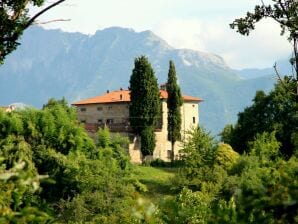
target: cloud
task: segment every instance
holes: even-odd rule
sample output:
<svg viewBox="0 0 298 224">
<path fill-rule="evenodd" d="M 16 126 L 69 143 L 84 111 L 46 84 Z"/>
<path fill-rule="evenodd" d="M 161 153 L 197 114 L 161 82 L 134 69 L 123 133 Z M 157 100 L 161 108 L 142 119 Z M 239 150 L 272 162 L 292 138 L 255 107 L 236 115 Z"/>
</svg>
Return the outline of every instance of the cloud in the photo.
<svg viewBox="0 0 298 224">
<path fill-rule="evenodd" d="M 255 30 L 248 36 L 243 36 L 228 27 L 230 22 L 225 18 L 217 18 L 215 19 L 206 21 L 195 19 L 175 19 L 165 20 L 161 22 L 154 27 L 153 31 L 163 38 L 171 45 L 177 48 L 189 48 L 197 50 L 210 52 L 218 54 L 224 58 L 228 65 L 234 68 L 257 67 L 266 67 L 271 66 L 277 60 L 289 56 L 291 51 L 291 46 L 287 40 L 286 36 L 280 36 L 280 27 L 271 20 L 266 20 L 257 25 Z"/>
<path fill-rule="evenodd" d="M 115 0 L 106 1 L 90 0 L 68 0 L 67 2 L 49 11 L 40 18 L 40 21 L 48 21 L 54 19 L 72 19 L 68 22 L 63 22 L 51 23 L 44 26 L 47 28 L 60 28 L 66 31 L 77 31 L 90 34 L 95 33 L 97 29 L 101 29 L 112 26 L 118 26 L 136 29 L 136 31 L 151 30 L 164 39 L 171 45 L 177 48 L 188 48 L 215 53 L 223 57 L 230 66 L 234 68 L 255 67 L 267 67 L 272 65 L 278 59 L 289 56 L 291 47 L 287 41 L 286 36 L 280 37 L 280 28 L 272 21 L 266 21 L 259 24 L 249 37 L 244 37 L 229 28 L 229 24 L 236 18 L 245 15 L 246 11 L 253 9 L 255 4 L 259 4 L 260 0 L 231 0 L 227 1 L 211 0 L 161 0 L 127 0 L 123 1 Z"/>
</svg>

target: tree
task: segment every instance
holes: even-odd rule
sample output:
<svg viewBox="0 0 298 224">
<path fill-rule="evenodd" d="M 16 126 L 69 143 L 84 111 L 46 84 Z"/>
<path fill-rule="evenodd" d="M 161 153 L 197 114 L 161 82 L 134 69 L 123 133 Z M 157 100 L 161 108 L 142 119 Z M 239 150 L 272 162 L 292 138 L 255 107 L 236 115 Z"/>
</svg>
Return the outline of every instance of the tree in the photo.
<svg viewBox="0 0 298 224">
<path fill-rule="evenodd" d="M 50 9 L 56 6 L 65 1 L 66 0 L 60 0 L 54 2 L 31 17 L 29 15 L 29 9 L 30 5 L 39 7 L 44 6 L 45 0 L 13 0 L 15 1 L 7 0 L 2 0 L 0 4 L 0 64 L 4 62 L 5 57 L 15 49 L 19 45 L 18 40 L 22 35 L 24 30 L 34 23 L 36 19 Z"/>
<path fill-rule="evenodd" d="M 249 150 L 249 142 L 254 140 L 257 134 L 260 134 L 264 132 L 271 132 L 275 131 L 277 140 L 282 143 L 281 150 L 282 154 L 289 157 L 294 154 L 296 149 L 295 138 L 298 132 L 298 116 L 297 118 L 298 105 L 295 98 L 295 95 L 292 94 L 295 88 L 295 81 L 289 77 L 285 77 L 284 79 L 276 84 L 274 89 L 267 95 L 262 91 L 257 92 L 252 105 L 248 107 L 242 112 L 238 113 L 238 121 L 234 127 L 227 126 L 222 133 L 222 138 L 225 142 L 230 144 L 236 151 L 242 153 L 245 151 Z"/>
<path fill-rule="evenodd" d="M 289 32 L 288 39 L 293 47 L 293 56 L 290 61 L 293 67 L 296 74 L 296 96 L 298 100 L 298 31 L 297 33 L 298 27 L 298 0 L 272 0 L 273 4 L 265 5 L 265 3 L 261 0 L 262 4 L 260 5 L 256 5 L 254 12 L 247 12 L 246 17 L 237 19 L 230 25 L 232 29 L 236 28 L 239 33 L 243 35 L 249 35 L 250 31 L 255 29 L 255 24 L 264 18 L 271 18 L 278 23 L 281 27 L 281 35 L 284 35 L 287 31 Z M 277 74 L 279 76 L 278 71 Z"/>
<path fill-rule="evenodd" d="M 132 72 L 130 80 L 130 91 L 131 103 L 129 109 L 130 124 L 135 134 L 140 135 L 141 139 L 141 151 L 144 156 L 148 155 L 152 155 L 155 147 L 155 140 L 154 129 L 160 117 L 160 111 L 161 107 L 160 102 L 160 95 L 156 77 L 155 78 L 154 72 L 148 60 L 144 55 L 135 59 L 135 66 Z M 150 135 L 150 138 L 145 136 L 146 134 Z"/>
<path fill-rule="evenodd" d="M 181 111 L 180 109 L 183 103 L 183 99 L 182 99 L 180 87 L 178 86 L 177 81 L 175 66 L 173 62 L 174 61 L 170 61 L 169 66 L 168 78 L 166 86 L 167 91 L 168 95 L 167 103 L 168 113 L 168 140 L 171 141 L 171 159 L 173 162 L 174 158 L 174 149 L 175 143 L 176 141 L 181 139 L 181 122 L 182 124 L 181 115 Z"/>
</svg>

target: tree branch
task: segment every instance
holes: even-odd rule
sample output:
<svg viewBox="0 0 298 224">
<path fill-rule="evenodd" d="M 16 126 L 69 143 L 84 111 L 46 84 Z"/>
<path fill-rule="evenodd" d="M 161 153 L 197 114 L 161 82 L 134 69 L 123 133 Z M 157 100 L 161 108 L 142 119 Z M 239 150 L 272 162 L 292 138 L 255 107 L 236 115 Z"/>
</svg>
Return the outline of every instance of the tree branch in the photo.
<svg viewBox="0 0 298 224">
<path fill-rule="evenodd" d="M 55 2 L 47 7 L 36 14 L 25 24 L 24 29 L 28 28 L 37 18 L 50 9 L 60 4 L 66 0 L 60 0 L 56 2 Z"/>
<path fill-rule="evenodd" d="M 41 22 L 37 22 L 37 21 L 32 24 L 35 24 L 39 25 L 42 24 L 46 24 L 54 22 L 60 22 L 71 21 L 71 19 L 55 19 L 53 20 Z"/>
</svg>

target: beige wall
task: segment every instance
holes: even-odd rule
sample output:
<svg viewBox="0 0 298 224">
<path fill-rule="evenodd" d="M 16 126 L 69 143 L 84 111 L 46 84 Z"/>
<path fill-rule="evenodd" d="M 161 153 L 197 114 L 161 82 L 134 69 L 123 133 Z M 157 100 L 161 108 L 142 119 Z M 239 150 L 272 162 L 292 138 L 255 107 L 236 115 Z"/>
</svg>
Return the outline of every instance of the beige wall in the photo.
<svg viewBox="0 0 298 224">
<path fill-rule="evenodd" d="M 115 123 L 122 123 L 128 120 L 129 112 L 128 103 L 113 103 L 109 104 L 93 104 L 81 106 L 77 106 L 78 116 L 79 120 L 88 123 L 98 123 L 99 118 L 104 122 L 108 119 L 113 119 Z M 167 139 L 167 107 L 166 100 L 162 100 L 162 128 L 159 132 L 155 132 L 156 136 L 156 147 L 153 154 L 153 159 L 161 159 L 165 161 L 170 161 L 169 153 L 171 149 L 171 143 Z M 182 122 L 182 137 L 186 136 L 184 133 L 192 127 L 198 126 L 199 122 L 198 106 L 198 102 L 185 102 L 181 108 Z M 140 150 L 140 141 L 136 136 L 132 141 L 130 145 L 128 150 L 131 157 L 132 162 L 136 163 L 140 163 L 142 160 L 142 156 Z M 179 157 L 179 151 L 182 146 L 182 142 L 176 142 L 175 147 L 174 153 L 175 157 Z M 81 108 L 86 108 L 86 111 L 81 111 Z M 128 136 L 128 133 L 121 133 L 124 135 Z M 98 110 L 99 106 L 102 109 Z"/>
<path fill-rule="evenodd" d="M 129 115 L 129 111 L 128 104 L 126 103 L 112 103 L 108 104 L 95 104 L 83 105 L 77 106 L 78 118 L 81 121 L 83 121 L 87 123 L 96 123 L 100 122 L 97 120 L 102 120 L 104 124 L 108 119 L 113 119 L 114 124 L 115 123 L 122 123 L 127 122 L 127 120 Z M 86 109 L 86 111 L 82 111 L 82 107 Z"/>
</svg>

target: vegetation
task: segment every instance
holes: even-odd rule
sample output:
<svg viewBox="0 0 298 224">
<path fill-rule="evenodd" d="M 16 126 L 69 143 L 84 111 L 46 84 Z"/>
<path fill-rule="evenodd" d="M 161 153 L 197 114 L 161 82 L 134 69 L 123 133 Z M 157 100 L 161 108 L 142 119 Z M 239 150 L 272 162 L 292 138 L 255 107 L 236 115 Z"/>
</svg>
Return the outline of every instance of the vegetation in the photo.
<svg viewBox="0 0 298 224">
<path fill-rule="evenodd" d="M 1 190 L 0 204 L 1 220 L 5 223 L 45 223 L 50 220 L 55 220 L 61 223 L 75 222 L 79 223 L 86 222 L 116 223 L 120 220 L 124 223 L 130 223 L 135 218 L 129 208 L 134 205 L 135 191 L 133 183 L 130 179 L 130 168 L 129 158 L 126 152 L 122 147 L 128 141 L 119 136 L 111 136 L 103 134 L 106 130 L 99 131 L 98 148 L 88 136 L 77 120 L 75 110 L 65 105 L 63 100 L 59 101 L 50 100 L 48 104 L 41 110 L 29 109 L 7 113 L 0 111 L 0 149 L 1 167 L 0 172 Z M 122 212 L 126 209 L 127 213 Z"/>
<path fill-rule="evenodd" d="M 112 135 L 108 129 L 99 129 L 95 142 L 90 138 L 77 120 L 75 109 L 69 107 L 65 99 L 59 100 L 52 99 L 40 110 L 28 108 L 7 113 L 0 109 L 0 223 L 148 223 L 188 223 L 260 223 L 285 224 L 298 223 L 298 162 L 297 99 L 293 92 L 296 87 L 296 80 L 292 77 L 286 77 L 278 82 L 268 95 L 258 90 L 252 104 L 240 113 L 236 126 L 228 125 L 222 132 L 223 143 L 218 142 L 201 127 L 194 128 L 187 133 L 181 152 L 181 160 L 175 163 L 180 165 L 174 168 L 159 168 L 131 165 L 126 149 L 129 140 L 119 135 Z M 135 133 L 141 135 L 143 156 L 152 154 L 155 144 L 154 129 L 160 115 L 160 103 L 158 86 L 153 70 L 146 57 L 142 56 L 135 60 L 135 66 L 130 80 L 131 90 L 130 122 Z M 297 1 L 275 1 L 274 7 L 266 6 L 257 6 L 254 13 L 249 13 L 245 19 L 236 20 L 233 26 L 238 26 L 239 32 L 246 34 L 254 28 L 254 24 L 264 17 L 271 17 L 282 24 L 282 28 L 290 30 L 290 39 L 296 41 L 296 32 L 292 33 L 292 26 L 296 26 L 296 17 Z M 179 138 L 175 125 L 179 125 L 179 114 L 175 112 L 179 106 L 181 94 L 176 84 L 174 65 L 171 61 L 167 90 L 178 98 L 169 96 L 169 111 L 177 116 L 169 128 L 172 144 Z M 20 5 L 9 4 L 13 16 L 18 6 L 23 12 L 28 1 L 20 1 Z M 152 161 L 151 165 L 166 166 L 162 161 Z M 44 1 L 30 1 L 40 6 Z M 7 51 L 16 48 L 13 43 Z"/>
<path fill-rule="evenodd" d="M 130 124 L 134 132 L 141 137 L 141 149 L 143 156 L 152 155 L 155 147 L 155 136 L 154 131 L 157 123 L 160 119 L 161 108 L 160 101 L 160 95 L 156 77 L 155 78 L 154 72 L 148 60 L 144 55 L 140 57 L 135 59 L 135 66 L 132 72 L 130 80 L 130 91 L 131 103 L 129 109 Z"/>
<path fill-rule="evenodd" d="M 298 124 L 298 119 L 297 115 L 298 107 L 295 96 L 291 93 L 295 90 L 295 81 L 291 78 L 285 77 L 282 81 L 278 81 L 274 89 L 267 95 L 262 91 L 257 92 L 252 105 L 248 107 L 242 112 L 238 113 L 238 120 L 235 126 L 227 125 L 222 133 L 222 140 L 232 146 L 237 151 L 241 153 L 249 150 L 249 142 L 254 140 L 257 134 L 260 134 L 264 132 L 276 132 L 276 137 L 281 144 L 280 150 L 284 156 L 290 157 L 297 148 Z"/>
<path fill-rule="evenodd" d="M 235 20 L 230 26 L 234 29 L 236 28 L 239 33 L 243 35 L 249 35 L 250 31 L 254 29 L 256 23 L 265 18 L 271 18 L 281 26 L 281 35 L 288 34 L 288 39 L 291 43 L 293 47 L 293 56 L 290 61 L 296 74 L 292 76 L 296 81 L 296 96 L 298 100 L 298 35 L 297 31 L 298 27 L 298 22 L 297 18 L 298 16 L 297 12 L 298 6 L 298 2 L 295 0 L 271 0 L 272 4 L 266 5 L 263 0 L 261 5 L 256 5 L 253 13 L 249 12 L 247 13 L 246 17 Z M 279 75 L 276 69 L 278 77 Z"/>
<path fill-rule="evenodd" d="M 66 0 L 61 0 L 54 2 L 44 9 L 40 11 L 31 17 L 29 15 L 29 7 L 33 5 L 34 6 L 39 7 L 43 6 L 46 1 L 44 0 L 13 0 L 15 1 L 7 0 L 1 0 L 0 15 L 0 64 L 4 62 L 5 57 L 14 50 L 16 49 L 19 44 L 17 41 L 22 35 L 25 29 L 32 25 L 38 17 L 50 9 L 65 1 Z"/>
<path fill-rule="evenodd" d="M 0 110 L 0 221 L 6 223 L 171 223 L 296 223 L 298 219 L 298 182 L 297 177 L 298 173 L 297 147 L 293 147 L 291 155 L 285 150 L 281 150 L 282 144 L 278 139 L 278 129 L 255 134 L 252 140 L 248 141 L 246 153 L 238 154 L 227 143 L 218 143 L 210 134 L 200 127 L 191 130 L 184 141 L 181 160 L 178 167 L 156 167 L 132 165 L 125 149 L 129 141 L 119 135 L 111 135 L 107 129 L 98 130 L 96 144 L 88 136 L 77 120 L 75 110 L 68 107 L 66 101 L 51 99 L 41 110 L 29 109 L 7 113 Z M 161 161 L 153 161 L 151 165 L 166 166 Z M 291 98 L 292 94 L 282 94 L 283 100 Z M 286 125 L 287 119 L 281 120 L 279 125 Z M 240 131 L 233 127 L 226 130 Z M 260 113 L 267 108 L 259 107 Z M 277 85 L 273 93 L 281 87 Z M 292 129 L 292 134 L 297 129 Z"/>
<path fill-rule="evenodd" d="M 168 95 L 167 103 L 168 113 L 168 139 L 171 143 L 171 150 L 172 148 L 171 156 L 171 160 L 174 161 L 174 147 L 175 143 L 177 140 L 181 140 L 181 122 L 182 124 L 181 115 L 181 107 L 183 103 L 183 101 L 180 88 L 177 83 L 177 80 L 175 66 L 173 62 L 174 61 L 170 61 L 170 65 L 168 74 L 168 78 L 166 86 L 167 91 Z"/>
</svg>

